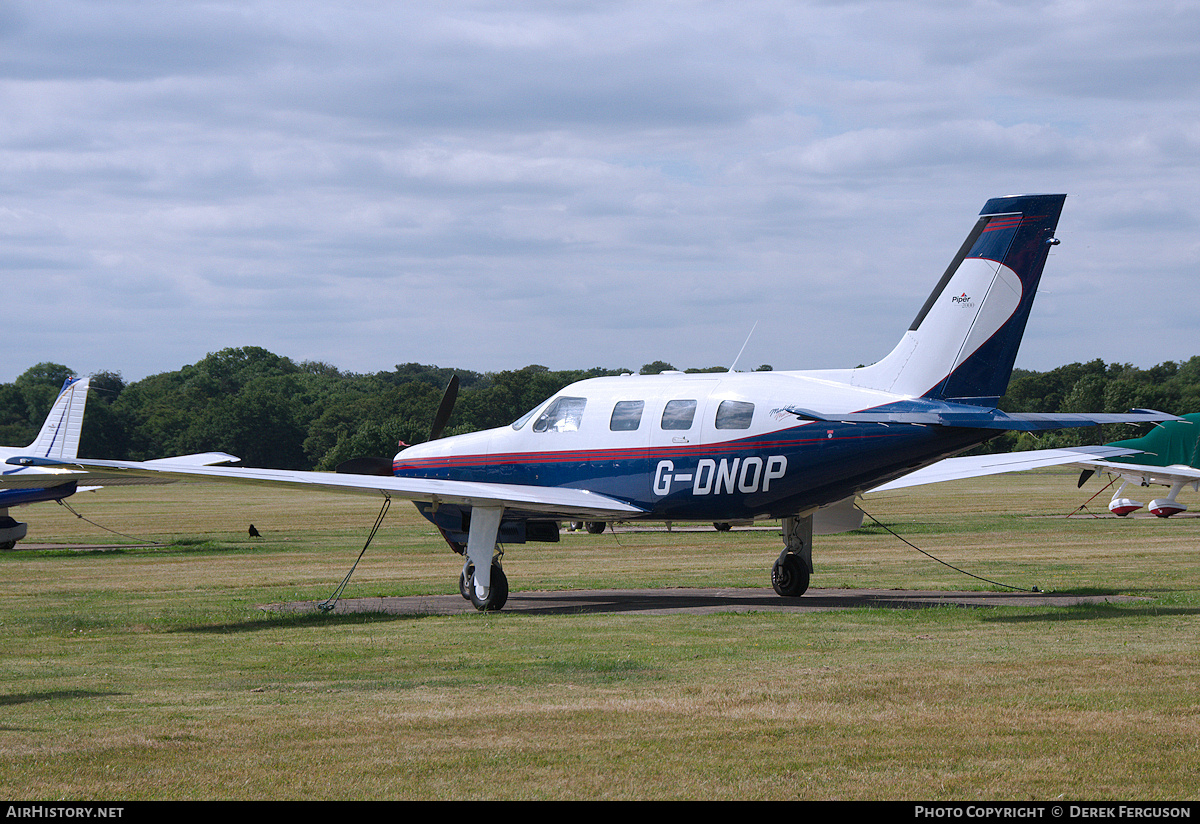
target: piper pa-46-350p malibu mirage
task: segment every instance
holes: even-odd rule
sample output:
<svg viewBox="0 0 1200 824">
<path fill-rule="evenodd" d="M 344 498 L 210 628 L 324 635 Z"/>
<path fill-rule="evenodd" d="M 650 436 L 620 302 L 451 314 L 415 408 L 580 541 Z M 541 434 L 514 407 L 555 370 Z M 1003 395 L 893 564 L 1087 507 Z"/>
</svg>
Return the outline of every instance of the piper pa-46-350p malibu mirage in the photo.
<svg viewBox="0 0 1200 824">
<path fill-rule="evenodd" d="M 1140 410 L 1125 414 L 1006 414 L 995 407 L 1005 391 L 1056 227 L 1066 195 L 1024 195 L 989 199 L 959 250 L 893 352 L 871 366 L 837 370 L 603 377 L 570 385 L 507 427 L 432 440 L 401 450 L 379 475 L 364 460 L 358 472 L 325 473 L 104 461 L 70 461 L 79 470 L 280 485 L 370 493 L 412 501 L 464 558 L 459 587 L 479 610 L 500 609 L 509 594 L 497 544 L 557 540 L 561 520 L 733 521 L 760 518 L 783 519 L 784 546 L 771 572 L 777 593 L 795 597 L 806 592 L 812 570 L 812 535 L 858 528 L 864 516 L 853 504 L 858 495 L 984 442 L 1006 430 L 1036 431 L 1107 423 L 1167 420 L 1174 416 Z M 453 402 L 450 391 L 433 427 L 440 433 Z"/>
</svg>

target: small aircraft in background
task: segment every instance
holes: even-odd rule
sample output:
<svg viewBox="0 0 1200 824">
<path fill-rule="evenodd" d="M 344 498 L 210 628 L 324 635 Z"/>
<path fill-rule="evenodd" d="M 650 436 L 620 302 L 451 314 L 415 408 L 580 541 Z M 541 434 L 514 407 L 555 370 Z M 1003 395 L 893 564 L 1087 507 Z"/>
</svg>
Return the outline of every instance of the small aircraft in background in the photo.
<svg viewBox="0 0 1200 824">
<path fill-rule="evenodd" d="M 782 518 L 784 546 L 771 570 L 772 586 L 782 596 L 799 596 L 807 590 L 812 572 L 812 535 L 857 529 L 864 515 L 854 504 L 857 496 L 1010 431 L 1038 431 L 1110 423 L 1172 420 L 1174 416 L 1139 409 L 1126 414 L 1009 414 L 995 408 L 1007 385 L 1048 254 L 1058 242 L 1054 234 L 1066 195 L 1003 196 L 987 201 L 953 260 L 892 352 L 872 366 L 835 370 L 598 377 L 568 386 L 506 427 L 439 439 L 458 390 L 452 380 L 427 442 L 402 449 L 392 460 L 361 458 L 331 473 L 135 462 L 10 457 L 9 464 L 67 467 L 114 476 L 225 481 L 351 492 L 411 500 L 463 559 L 458 586 L 479 610 L 501 609 L 509 593 L 499 544 L 558 540 L 560 521 L 636 520 L 721 522 Z"/>
<path fill-rule="evenodd" d="M 28 466 L 0 471 L 0 549 L 11 549 L 26 536 L 28 525 L 15 520 L 9 513 L 10 507 L 45 501 L 57 501 L 77 492 L 77 474 L 62 468 Z M 26 447 L 0 447 L 0 455 L 6 459 L 18 456 L 30 456 L 62 462 L 76 459 L 82 428 L 82 422 L 91 379 L 68 378 L 64 383 L 35 440 Z"/>
<path fill-rule="evenodd" d="M 1170 488 L 1167 496 L 1149 501 L 1148 510 L 1162 519 L 1187 510 L 1187 506 L 1175 500 L 1178 493 L 1188 486 L 1200 492 L 1200 413 L 1181 415 L 1181 420 L 1162 422 L 1144 436 L 1110 443 L 1110 447 L 1137 450 L 1138 454 L 1075 462 L 1084 468 L 1077 484 L 1081 487 L 1094 474 L 1100 473 L 1123 480 L 1107 507 L 1112 513 L 1124 517 L 1141 508 L 1144 504 L 1123 496 L 1130 485 L 1143 486 L 1164 485 Z"/>
<path fill-rule="evenodd" d="M 11 468 L 0 471 L 0 550 L 11 550 L 28 534 L 28 524 L 16 520 L 8 513 L 11 507 L 49 501 L 61 501 L 77 492 L 95 490 L 104 486 L 158 484 L 174 482 L 172 478 L 151 476 L 139 477 L 124 473 L 112 473 L 98 467 L 89 471 L 80 469 L 76 463 L 87 399 L 90 387 L 90 378 L 69 378 L 64 383 L 35 440 L 26 447 L 0 447 L 0 455 Z M 208 465 L 237 462 L 237 457 L 223 453 L 204 453 L 149 461 L 147 465 L 164 467 Z"/>
</svg>

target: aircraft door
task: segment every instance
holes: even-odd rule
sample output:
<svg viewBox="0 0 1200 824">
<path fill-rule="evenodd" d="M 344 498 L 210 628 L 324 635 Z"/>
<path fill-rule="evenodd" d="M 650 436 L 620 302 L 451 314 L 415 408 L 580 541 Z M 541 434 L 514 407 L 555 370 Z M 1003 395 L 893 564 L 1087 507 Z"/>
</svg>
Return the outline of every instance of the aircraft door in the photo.
<svg viewBox="0 0 1200 824">
<path fill-rule="evenodd" d="M 690 498 L 698 460 L 703 455 L 706 418 L 709 414 L 709 396 L 717 385 L 717 380 L 679 380 L 666 384 L 653 403 L 648 403 L 649 433 L 651 462 L 650 481 L 650 499 L 657 502 L 667 498 Z"/>
</svg>

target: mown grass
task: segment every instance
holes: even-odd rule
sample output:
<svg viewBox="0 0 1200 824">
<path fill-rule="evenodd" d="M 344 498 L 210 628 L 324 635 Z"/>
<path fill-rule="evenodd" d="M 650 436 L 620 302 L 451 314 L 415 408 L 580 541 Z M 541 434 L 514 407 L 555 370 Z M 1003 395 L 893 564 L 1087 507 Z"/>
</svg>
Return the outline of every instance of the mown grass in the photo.
<svg viewBox="0 0 1200 824">
<path fill-rule="evenodd" d="M 461 616 L 278 613 L 260 605 L 327 598 L 358 555 L 378 502 L 347 496 L 248 492 L 201 485 L 112 490 L 71 500 L 87 518 L 162 545 L 118 550 L 32 549 L 0 555 L 0 794 L 21 799 L 725 798 L 882 799 L 1192 799 L 1200 783 L 1199 520 L 1065 519 L 1083 498 L 1068 475 L 1049 472 L 941 486 L 866 501 L 868 511 L 921 548 L 976 574 L 1024 588 L 1143 596 L 1143 600 L 1055 609 L 863 609 L 813 614 L 750 613 L 695 616 L 469 614 Z M 565 534 L 559 544 L 512 546 L 504 562 L 514 589 L 681 586 L 764 587 L 780 539 L 770 531 Z M 992 589 L 916 552 L 880 528 L 817 538 L 815 587 Z M 345 597 L 455 592 L 459 561 L 410 507 L 398 506 L 355 573 Z M 47 539 L 91 545 L 104 534 L 57 506 L 24 509 L 32 544 Z M 245 536 L 250 521 L 265 534 L 261 541 Z"/>
</svg>

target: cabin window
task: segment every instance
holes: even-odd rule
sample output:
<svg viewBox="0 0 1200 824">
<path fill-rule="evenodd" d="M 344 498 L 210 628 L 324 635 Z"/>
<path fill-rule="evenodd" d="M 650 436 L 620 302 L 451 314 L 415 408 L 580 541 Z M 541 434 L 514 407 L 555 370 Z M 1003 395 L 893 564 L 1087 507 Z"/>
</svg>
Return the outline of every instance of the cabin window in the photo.
<svg viewBox="0 0 1200 824">
<path fill-rule="evenodd" d="M 558 398 L 552 402 L 534 424 L 533 431 L 538 432 L 554 431 L 559 432 L 573 431 L 578 430 L 586 402 L 585 398 L 564 396 Z"/>
<path fill-rule="evenodd" d="M 673 400 L 666 403 L 663 414 L 661 424 L 663 430 L 687 430 L 691 428 L 695 414 L 697 405 L 697 400 Z"/>
<path fill-rule="evenodd" d="M 615 404 L 610 421 L 610 431 L 633 431 L 639 428 L 644 406 L 644 401 L 620 401 Z"/>
<path fill-rule="evenodd" d="M 715 428 L 719 430 L 742 430 L 750 427 L 754 409 L 754 403 L 730 400 L 726 400 L 721 402 L 717 411 L 715 421 Z"/>
</svg>

